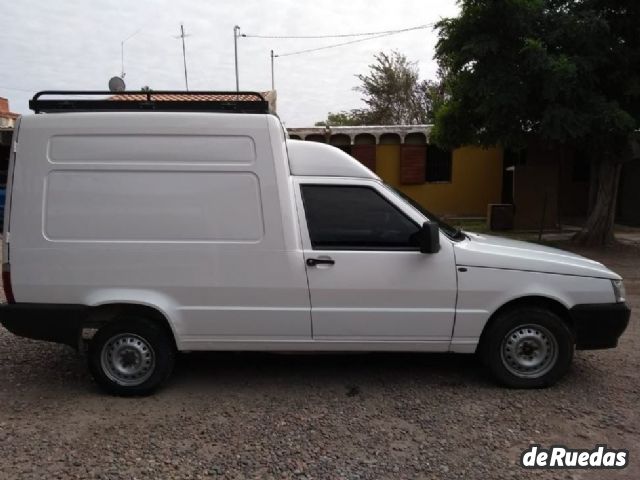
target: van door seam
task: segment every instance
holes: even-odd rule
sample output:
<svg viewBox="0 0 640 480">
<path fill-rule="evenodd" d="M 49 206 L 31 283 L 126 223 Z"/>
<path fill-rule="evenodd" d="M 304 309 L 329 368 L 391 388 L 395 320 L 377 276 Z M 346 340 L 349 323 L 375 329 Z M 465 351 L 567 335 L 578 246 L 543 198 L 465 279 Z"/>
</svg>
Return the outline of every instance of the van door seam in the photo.
<svg viewBox="0 0 640 480">
<path fill-rule="evenodd" d="M 296 182 L 290 179 L 291 190 L 293 197 L 293 202 L 296 213 L 296 219 L 298 227 L 298 232 L 301 248 L 303 264 L 307 286 L 307 292 L 309 300 L 309 309 L 310 327 L 311 339 L 314 339 L 313 318 L 313 308 L 312 303 L 308 270 L 306 265 L 305 250 L 302 238 L 302 229 L 300 217 L 300 212 L 298 206 L 297 195 L 300 185 Z"/>
<path fill-rule="evenodd" d="M 451 333 L 449 347 L 450 352 L 452 347 L 454 337 L 455 327 L 457 319 L 458 304 L 459 294 L 459 273 L 457 267 L 456 252 L 455 248 L 452 248 L 453 256 L 454 264 L 453 262 L 453 267 L 455 274 L 455 278 L 456 282 L 455 284 L 456 288 L 454 306 L 454 313 Z"/>
</svg>

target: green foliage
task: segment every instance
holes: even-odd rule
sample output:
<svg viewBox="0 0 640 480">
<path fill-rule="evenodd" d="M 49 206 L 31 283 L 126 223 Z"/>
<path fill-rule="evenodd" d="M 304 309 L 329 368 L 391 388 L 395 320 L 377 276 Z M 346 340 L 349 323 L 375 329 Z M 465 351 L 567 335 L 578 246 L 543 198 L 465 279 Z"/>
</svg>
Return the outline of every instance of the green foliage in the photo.
<svg viewBox="0 0 640 480">
<path fill-rule="evenodd" d="M 395 51 L 390 54 L 382 52 L 375 56 L 376 63 L 369 65 L 370 71 L 367 75 L 356 75 L 362 84 L 354 89 L 363 95 L 363 100 L 368 108 L 369 120 L 371 124 L 386 124 L 390 125 L 405 124 L 416 124 L 425 123 L 427 115 L 421 101 L 422 91 L 420 87 L 418 70 L 415 64 L 411 62 L 401 53 Z"/>
<path fill-rule="evenodd" d="M 444 74 L 446 101 L 438 111 L 432 137 L 443 146 L 450 147 L 466 144 L 501 145 L 513 148 L 524 146 L 528 136 L 535 135 L 552 144 L 591 146 L 600 151 L 619 151 L 631 132 L 640 126 L 640 1 L 625 0 L 462 0 L 460 17 L 441 20 L 437 25 L 439 32 L 436 57 Z"/>
<path fill-rule="evenodd" d="M 316 126 L 333 125 L 385 125 L 418 124 L 432 123 L 435 119 L 435 112 L 443 102 L 443 94 L 441 85 L 437 82 L 419 79 L 419 73 L 416 64 L 410 61 L 401 53 L 394 51 L 389 54 L 382 52 L 374 56 L 376 62 L 369 66 L 369 73 L 365 75 L 356 75 L 361 84 L 354 89 L 362 94 L 366 108 L 329 114 L 327 120 L 316 123 Z"/>
<path fill-rule="evenodd" d="M 366 116 L 366 112 L 359 110 L 354 110 L 350 111 L 343 111 L 335 113 L 331 112 L 328 115 L 327 120 L 318 122 L 315 123 L 315 126 L 355 126 L 367 124 Z"/>
</svg>

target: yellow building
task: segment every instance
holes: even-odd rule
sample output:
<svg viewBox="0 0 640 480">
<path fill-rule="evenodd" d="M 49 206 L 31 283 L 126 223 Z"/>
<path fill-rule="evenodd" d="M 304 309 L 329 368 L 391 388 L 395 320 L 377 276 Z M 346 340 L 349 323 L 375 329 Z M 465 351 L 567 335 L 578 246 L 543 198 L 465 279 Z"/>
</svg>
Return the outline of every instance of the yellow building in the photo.
<svg viewBox="0 0 640 480">
<path fill-rule="evenodd" d="M 290 138 L 329 143 L 343 149 L 374 171 L 387 183 L 399 189 L 433 212 L 446 217 L 486 217 L 488 204 L 501 203 L 503 188 L 503 151 L 498 148 L 463 147 L 452 151 L 444 151 L 429 143 L 430 126 L 426 125 L 410 126 L 317 127 L 313 128 L 288 128 Z"/>
</svg>

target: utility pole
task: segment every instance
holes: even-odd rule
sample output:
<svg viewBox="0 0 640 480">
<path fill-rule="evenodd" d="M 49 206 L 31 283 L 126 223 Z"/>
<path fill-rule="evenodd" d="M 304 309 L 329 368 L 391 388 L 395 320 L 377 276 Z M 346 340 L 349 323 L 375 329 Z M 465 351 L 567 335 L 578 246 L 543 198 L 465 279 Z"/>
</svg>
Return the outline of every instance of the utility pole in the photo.
<svg viewBox="0 0 640 480">
<path fill-rule="evenodd" d="M 240 35 L 240 28 L 237 24 L 233 29 L 234 31 L 234 45 L 235 67 L 236 90 L 237 93 L 239 90 L 239 85 L 238 62 L 238 51 L 237 44 L 238 38 Z"/>
<path fill-rule="evenodd" d="M 275 90 L 274 81 L 274 51 L 272 50 L 270 51 L 271 63 L 271 89 L 272 91 Z"/>
<path fill-rule="evenodd" d="M 180 32 L 181 32 L 179 36 L 174 38 L 180 38 L 182 41 L 183 60 L 184 68 L 185 83 L 186 91 L 189 91 L 187 69 L 186 58 L 185 37 L 189 36 L 185 34 L 184 27 L 182 23 L 180 26 Z"/>
</svg>

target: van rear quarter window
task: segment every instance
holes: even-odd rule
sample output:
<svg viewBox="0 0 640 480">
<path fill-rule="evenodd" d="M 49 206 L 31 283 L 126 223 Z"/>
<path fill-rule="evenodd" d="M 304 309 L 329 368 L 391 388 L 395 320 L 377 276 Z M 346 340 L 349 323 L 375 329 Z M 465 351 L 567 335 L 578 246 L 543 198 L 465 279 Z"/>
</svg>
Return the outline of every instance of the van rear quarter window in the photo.
<svg viewBox="0 0 640 480">
<path fill-rule="evenodd" d="M 258 176 L 249 172 L 104 171 L 58 170 L 50 172 L 45 181 L 43 223 L 43 235 L 51 241 L 172 241 L 259 242 L 264 233 Z"/>
</svg>

